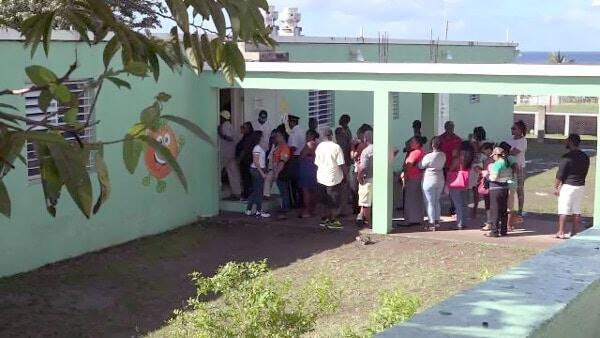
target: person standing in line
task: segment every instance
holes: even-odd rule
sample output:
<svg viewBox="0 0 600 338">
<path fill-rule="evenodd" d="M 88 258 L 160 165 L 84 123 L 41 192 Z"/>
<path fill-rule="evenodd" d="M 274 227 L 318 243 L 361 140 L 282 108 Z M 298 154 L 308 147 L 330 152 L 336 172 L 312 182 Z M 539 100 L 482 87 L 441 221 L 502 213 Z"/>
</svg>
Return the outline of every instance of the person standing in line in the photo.
<svg viewBox="0 0 600 338">
<path fill-rule="evenodd" d="M 506 156 L 506 160 L 509 166 L 512 170 L 512 174 L 508 182 L 507 212 L 508 212 L 507 225 L 508 232 L 513 232 L 515 224 L 519 223 L 520 219 L 517 213 L 517 208 L 515 207 L 515 203 L 517 199 L 517 180 L 518 170 L 519 166 L 515 157 L 515 156 L 510 155 L 512 147 L 506 142 L 501 142 L 499 146 L 505 151 Z"/>
<path fill-rule="evenodd" d="M 424 156 L 424 152 L 422 149 L 422 138 L 418 136 L 412 138 L 410 145 L 411 149 L 405 161 L 404 165 L 403 178 L 405 190 L 405 197 L 404 217 L 408 226 L 421 225 L 423 221 L 424 211 L 424 203 L 422 185 L 423 171 L 418 166 Z"/>
<path fill-rule="evenodd" d="M 335 135 L 336 143 L 341 147 L 348 172 L 344 173 L 346 177 L 350 177 L 349 172 L 351 168 L 352 164 L 350 152 L 352 147 L 353 139 L 352 132 L 349 127 L 351 120 L 350 116 L 346 114 L 342 114 L 338 122 L 340 126 L 335 129 Z M 354 205 L 351 196 L 350 182 L 347 179 L 342 186 L 342 198 L 340 207 L 342 215 L 351 213 L 350 206 Z"/>
<path fill-rule="evenodd" d="M 559 222 L 558 231 L 554 237 L 560 239 L 566 239 L 565 230 L 568 217 L 572 217 L 572 225 L 570 237 L 572 237 L 578 233 L 581 223 L 582 203 L 585 197 L 585 183 L 590 165 L 590 160 L 587 154 L 579 149 L 581 141 L 579 134 L 570 134 L 566 140 L 566 146 L 569 151 L 564 155 L 561 158 L 554 186 L 556 196 L 558 196 L 558 206 Z"/>
<path fill-rule="evenodd" d="M 268 218 L 272 215 L 262 210 L 264 180 L 266 176 L 266 156 L 265 151 L 260 144 L 263 137 L 262 131 L 254 131 L 251 137 L 251 142 L 253 146 L 252 154 L 253 158 L 252 164 L 250 166 L 250 172 L 252 180 L 252 191 L 248 199 L 247 206 L 245 214 L 248 216 L 256 215 L 257 217 Z M 256 207 L 256 211 L 253 213 L 253 207 Z"/>
<path fill-rule="evenodd" d="M 421 133 L 422 124 L 420 120 L 414 120 L 412 124 L 413 134 L 413 136 L 405 142 L 405 147 L 403 150 L 404 153 L 408 154 L 411 150 L 410 144 L 412 139 L 412 137 L 422 137 L 422 131 Z M 427 138 L 425 137 L 423 138 L 422 139 L 422 143 L 425 144 L 427 143 Z"/>
<path fill-rule="evenodd" d="M 471 214 L 471 219 L 476 219 L 480 200 L 483 196 L 479 196 L 478 188 L 482 178 L 481 172 L 484 170 L 484 162 L 487 158 L 481 153 L 481 148 L 486 139 L 486 130 L 480 126 L 475 128 L 474 128 L 472 136 L 470 140 L 473 148 L 474 154 L 473 162 L 469 174 L 469 190 L 472 191 L 473 197 L 473 208 Z"/>
<path fill-rule="evenodd" d="M 285 137 L 281 130 L 275 130 L 275 148 L 273 152 L 273 162 L 274 172 L 273 176 L 279 190 L 281 199 L 281 205 L 279 219 L 287 219 L 287 214 L 290 210 L 290 184 L 292 172 L 290 160 L 292 156 L 292 151 L 286 142 Z"/>
<path fill-rule="evenodd" d="M 427 206 L 427 212 L 429 225 L 428 229 L 434 231 L 440 226 L 441 218 L 441 208 L 440 201 L 444 186 L 445 181 L 443 171 L 446 160 L 445 154 L 440 151 L 440 141 L 439 137 L 433 137 L 430 143 L 431 151 L 429 154 L 425 155 L 419 164 L 419 168 L 425 171 L 424 172 L 422 186 L 423 192 Z"/>
<path fill-rule="evenodd" d="M 303 209 L 300 215 L 301 218 L 309 218 L 314 216 L 316 204 L 315 197 L 317 191 L 318 185 L 316 177 L 317 169 L 316 165 L 314 164 L 315 158 L 315 151 L 318 144 L 319 135 L 316 131 L 311 129 L 306 132 L 306 144 L 300 154 L 299 161 L 299 187 L 303 196 Z"/>
<path fill-rule="evenodd" d="M 292 151 L 292 156 L 289 163 L 290 169 L 290 206 L 294 208 L 300 208 L 302 205 L 302 198 L 298 183 L 299 158 L 300 154 L 306 143 L 306 133 L 299 125 L 300 117 L 293 115 L 288 115 L 288 123 L 290 130 L 289 135 L 288 144 Z"/>
<path fill-rule="evenodd" d="M 322 217 L 320 225 L 326 227 L 335 229 L 344 227 L 339 219 L 340 209 L 341 187 L 345 178 L 345 174 L 347 171 L 342 148 L 337 144 L 333 142 L 333 131 L 329 128 L 324 128 L 323 132 L 323 136 L 325 140 L 318 145 L 315 152 L 315 164 L 317 167 L 317 180 L 322 190 L 327 213 Z"/>
<path fill-rule="evenodd" d="M 267 150 L 269 146 L 269 138 L 267 138 L 267 134 L 268 136 L 272 130 L 273 126 L 268 120 L 269 115 L 266 110 L 261 110 L 258 114 L 258 119 L 252 123 L 254 131 L 262 131 L 263 135 L 263 138 L 260 145 L 265 150 Z"/>
<path fill-rule="evenodd" d="M 490 231 L 492 226 L 490 207 L 489 184 L 489 175 L 491 167 L 495 161 L 491 158 L 494 147 L 494 143 L 486 142 L 481 147 L 481 155 L 483 159 L 483 169 L 481 173 L 482 178 L 479 184 L 478 190 L 479 196 L 483 198 L 486 212 L 486 222 L 482 226 L 481 231 Z"/>
<path fill-rule="evenodd" d="M 491 231 L 485 234 L 486 237 L 498 237 L 507 235 L 507 227 L 508 215 L 507 211 L 508 189 L 508 183 L 512 176 L 512 169 L 507 160 L 505 150 L 500 147 L 495 147 L 492 153 L 492 158 L 494 162 L 490 168 L 489 179 L 490 211 L 492 224 Z"/>
<path fill-rule="evenodd" d="M 313 131 L 317 133 L 318 133 L 318 121 L 316 118 L 312 117 L 308 119 L 308 131 Z"/>
<path fill-rule="evenodd" d="M 517 211 L 517 218 L 515 219 L 515 223 L 522 223 L 523 210 L 524 206 L 524 185 L 525 177 L 526 157 L 525 157 L 527 149 L 527 126 L 521 119 L 520 121 L 515 122 L 511 129 L 512 137 L 507 142 L 511 147 L 510 155 L 515 157 L 517 165 L 516 180 L 517 185 L 516 190 L 518 202 Z"/>
<path fill-rule="evenodd" d="M 474 152 L 470 141 L 463 141 L 460 146 L 459 155 L 457 159 L 453 163 L 447 175 L 447 181 L 451 200 L 455 208 L 457 218 L 455 230 L 463 230 L 467 224 L 467 203 L 470 171 L 473 163 Z"/>
<path fill-rule="evenodd" d="M 241 127 L 242 139 L 237 143 L 235 152 L 241 176 L 242 186 L 242 200 L 246 200 L 250 196 L 252 188 L 252 181 L 250 173 L 250 165 L 252 162 L 252 144 L 251 137 L 254 131 L 251 122 L 245 122 Z"/>
<path fill-rule="evenodd" d="M 270 200 L 272 193 L 272 187 L 274 180 L 274 167 L 273 154 L 276 146 L 275 141 L 276 128 L 270 132 L 269 143 L 267 150 L 267 176 L 266 174 L 263 190 L 263 196 L 265 200 Z"/>
<path fill-rule="evenodd" d="M 220 124 L 218 129 L 220 154 L 220 166 L 219 175 L 225 168 L 231 192 L 231 198 L 239 200 L 241 197 L 240 169 L 236 160 L 235 152 L 236 144 L 233 131 L 233 127 L 230 121 L 231 119 L 231 113 L 226 110 L 220 111 Z"/>
<path fill-rule="evenodd" d="M 354 204 L 358 207 L 356 211 L 356 222 L 359 226 L 363 221 L 363 217 L 362 208 L 358 204 L 358 169 L 360 165 L 362 151 L 368 146 L 364 141 L 364 133 L 367 131 L 373 131 L 372 127 L 367 124 L 363 124 L 357 131 L 357 139 L 353 143 L 350 155 L 353 162 L 353 166 L 352 170 L 349 170 L 349 178 L 348 177 L 349 184 L 354 200 L 353 206 Z M 355 178 L 350 178 L 354 173 Z"/>
<path fill-rule="evenodd" d="M 447 121 L 444 125 L 445 132 L 440 136 L 440 149 L 446 156 L 446 161 L 444 169 L 444 174 L 446 178 L 449 170 L 453 163 L 457 161 L 459 155 L 460 147 L 462 140 L 459 136 L 455 134 L 455 125 L 453 121 Z M 455 210 L 453 203 L 451 201 L 450 214 L 454 214 Z"/>
<path fill-rule="evenodd" d="M 360 160 L 358 163 L 358 170 L 357 174 L 358 182 L 358 205 L 361 209 L 362 218 L 362 222 L 366 227 L 371 227 L 372 223 L 371 211 L 372 207 L 373 191 L 373 144 L 373 132 L 370 130 L 365 130 L 362 136 L 362 143 L 366 145 L 362 150 L 360 156 Z"/>
</svg>

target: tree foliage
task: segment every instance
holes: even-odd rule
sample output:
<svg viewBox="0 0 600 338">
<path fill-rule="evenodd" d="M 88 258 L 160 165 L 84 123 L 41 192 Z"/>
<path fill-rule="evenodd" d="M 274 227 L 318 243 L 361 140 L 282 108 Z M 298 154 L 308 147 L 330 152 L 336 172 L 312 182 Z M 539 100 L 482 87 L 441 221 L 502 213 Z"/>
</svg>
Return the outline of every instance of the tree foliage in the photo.
<svg viewBox="0 0 600 338">
<path fill-rule="evenodd" d="M 109 5 L 117 19 L 125 23 L 132 28 L 145 28 L 149 29 L 161 27 L 160 20 L 162 15 L 166 13 L 166 8 L 162 1 L 148 0 L 106 0 L 105 2 Z M 63 1 L 57 0 L 3 0 L 0 4 L 0 19 L 6 21 L 11 26 L 17 28 L 22 24 L 22 22 L 33 15 L 42 13 L 49 10 L 55 10 L 59 12 L 54 22 L 54 27 L 58 29 L 70 29 L 71 27 L 69 20 L 63 17 L 61 11 Z"/>
<path fill-rule="evenodd" d="M 548 62 L 551 64 L 570 64 L 575 63 L 575 59 L 571 59 L 566 55 L 558 51 L 559 52 L 554 52 L 550 54 Z"/>
<path fill-rule="evenodd" d="M 134 91 L 127 79 L 131 76 L 143 78 L 151 76 L 158 81 L 163 64 L 171 71 L 178 71 L 187 66 L 200 75 L 207 64 L 214 72 L 221 71 L 229 81 L 245 76 L 245 62 L 236 42 L 273 45 L 269 30 L 265 27 L 261 12 L 269 10 L 266 0 L 165 0 L 165 10 L 154 8 L 153 13 L 173 23 L 168 39 L 158 39 L 138 31 L 121 12 L 114 12 L 115 3 L 152 3 L 147 1 L 52 0 L 55 5 L 42 8 L 23 19 L 16 28 L 23 36 L 32 57 L 40 47 L 46 55 L 51 53 L 52 30 L 58 21 L 79 33 L 82 41 L 91 46 L 103 44 L 102 60 L 105 68 L 87 86 L 96 92 L 91 109 L 93 111 L 104 86 L 108 84 Z M 32 85 L 22 88 L 0 89 L 0 213 L 9 216 L 11 207 L 9 193 L 4 183 L 6 177 L 14 171 L 16 161 L 26 162 L 22 155 L 26 141 L 33 143 L 40 162 L 41 181 L 48 211 L 54 217 L 63 187 L 87 218 L 97 212 L 110 195 L 110 174 L 103 160 L 104 148 L 116 144 L 123 144 L 123 159 L 126 167 L 132 174 L 138 164 L 143 147 L 151 147 L 169 163 L 186 189 L 187 185 L 183 171 L 166 147 L 145 135 L 148 130 L 155 131 L 163 119 L 180 125 L 207 142 L 213 142 L 199 126 L 181 117 L 163 114 L 163 105 L 172 97 L 166 93 L 159 93 L 149 107 L 140 112 L 127 112 L 140 115 L 139 122 L 128 128 L 124 125 L 124 137 L 117 140 L 99 140 L 93 143 L 82 142 L 79 137 L 86 129 L 101 122 L 78 121 L 79 99 L 65 84 L 79 65 L 76 61 L 60 76 L 54 71 L 42 65 L 31 65 L 24 70 Z M 26 118 L 25 113 L 1 100 L 1 96 L 21 96 L 34 91 L 40 91 L 38 105 L 45 115 L 42 120 Z M 91 179 L 87 167 L 91 152 L 95 155 L 100 189 L 94 203 Z M 53 100 L 59 102 L 61 107 L 58 112 L 48 113 L 48 107 Z M 58 125 L 52 122 L 58 114 L 66 123 Z M 76 140 L 72 142 L 66 140 L 65 135 Z"/>
</svg>

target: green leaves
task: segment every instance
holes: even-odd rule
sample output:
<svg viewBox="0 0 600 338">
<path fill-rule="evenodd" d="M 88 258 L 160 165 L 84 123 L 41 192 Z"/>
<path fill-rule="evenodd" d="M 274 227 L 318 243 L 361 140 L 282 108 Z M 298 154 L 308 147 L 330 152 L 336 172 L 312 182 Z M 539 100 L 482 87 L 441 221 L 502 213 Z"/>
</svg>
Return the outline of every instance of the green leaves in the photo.
<svg viewBox="0 0 600 338">
<path fill-rule="evenodd" d="M 22 22 L 21 27 L 21 32 L 23 36 L 25 36 L 25 46 L 31 46 L 31 57 L 33 58 L 34 55 L 40 42 L 43 42 L 43 47 L 46 55 L 49 55 L 49 47 L 51 39 L 51 33 L 54 26 L 55 10 L 46 12 L 31 16 Z"/>
<path fill-rule="evenodd" d="M 171 121 L 180 125 L 188 130 L 193 133 L 201 139 L 213 146 L 216 146 L 214 142 L 199 126 L 188 120 L 184 118 L 176 116 L 168 115 L 163 115 L 162 118 Z"/>
<path fill-rule="evenodd" d="M 105 78 L 114 84 L 119 88 L 124 87 L 130 89 L 131 89 L 131 85 L 127 82 L 119 78 L 115 77 L 107 77 Z"/>
<path fill-rule="evenodd" d="M 168 102 L 171 98 L 172 97 L 171 95 L 164 92 L 160 92 L 156 97 L 157 100 L 161 102 Z"/>
<path fill-rule="evenodd" d="M 169 149 L 154 139 L 145 135 L 140 135 L 139 139 L 145 142 L 149 146 L 153 148 L 172 168 L 176 173 L 178 177 L 186 192 L 188 188 L 187 185 L 187 181 L 183 172 L 181 168 L 176 159 Z"/>
<path fill-rule="evenodd" d="M 59 171 L 50 153 L 48 146 L 43 143 L 36 142 L 34 143 L 40 166 L 40 171 L 41 181 L 45 199 L 47 211 L 54 217 L 56 216 L 56 206 L 57 206 L 63 184 Z"/>
<path fill-rule="evenodd" d="M 96 166 L 97 176 L 100 188 L 100 194 L 96 203 L 93 209 L 93 214 L 97 213 L 102 205 L 108 200 L 111 191 L 111 187 L 108 168 L 102 156 L 98 152 L 95 158 L 95 162 Z"/>
<path fill-rule="evenodd" d="M 92 184 L 86 166 L 88 159 L 85 155 L 89 155 L 89 153 L 75 146 L 69 145 L 47 144 L 61 179 L 70 195 L 82 213 L 88 218 L 91 216 L 92 208 Z"/>
<path fill-rule="evenodd" d="M 158 128 L 158 124 L 160 116 L 160 106 L 157 101 L 153 105 L 143 110 L 140 115 L 140 122 L 150 129 L 155 130 Z"/>
<path fill-rule="evenodd" d="M 132 174 L 134 174 L 139 162 L 139 159 L 144 148 L 142 142 L 138 138 L 131 135 L 132 134 L 127 134 L 123 143 L 123 159 L 126 167 L 128 171 Z"/>
<path fill-rule="evenodd" d="M 0 179 L 0 213 L 4 215 L 9 218 L 10 218 L 11 214 L 11 203 L 7 188 L 6 187 L 2 179 Z"/>
<path fill-rule="evenodd" d="M 135 61 L 133 61 L 128 63 L 125 67 L 125 71 L 133 75 L 143 77 L 147 76 L 148 68 L 147 64 L 141 62 Z"/>
<path fill-rule="evenodd" d="M 58 79 L 56 75 L 50 70 L 42 66 L 37 65 L 33 65 L 26 68 L 25 70 L 27 75 L 32 82 L 33 83 L 38 86 L 47 86 L 52 83 L 56 83 Z"/>
<path fill-rule="evenodd" d="M 72 101 L 72 95 L 67 86 L 61 84 L 55 85 L 57 84 L 50 84 L 49 89 L 52 94 L 57 98 L 60 103 L 66 104 L 70 104 Z"/>
</svg>

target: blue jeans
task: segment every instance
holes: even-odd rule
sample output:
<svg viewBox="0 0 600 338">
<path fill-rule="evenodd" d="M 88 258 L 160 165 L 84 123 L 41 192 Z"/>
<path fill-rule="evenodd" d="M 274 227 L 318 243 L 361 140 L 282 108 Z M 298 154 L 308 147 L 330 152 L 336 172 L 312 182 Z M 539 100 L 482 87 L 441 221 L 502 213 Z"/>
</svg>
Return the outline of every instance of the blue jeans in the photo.
<svg viewBox="0 0 600 338">
<path fill-rule="evenodd" d="M 425 181 L 423 183 L 423 190 L 425 199 L 428 218 L 430 224 L 438 224 L 441 218 L 441 209 L 440 200 L 444 187 L 443 182 L 437 183 L 429 183 Z"/>
<path fill-rule="evenodd" d="M 467 190 L 461 189 L 454 189 L 450 188 L 449 191 L 450 197 L 453 203 L 456 210 L 457 220 L 457 226 L 461 227 L 466 225 L 466 206 Z"/>
<path fill-rule="evenodd" d="M 252 210 L 253 205 L 256 205 L 256 212 L 262 212 L 263 189 L 264 183 L 264 179 L 256 168 L 251 168 L 250 173 L 252 185 L 252 191 L 248 199 L 247 206 L 247 210 Z"/>
<path fill-rule="evenodd" d="M 290 183 L 289 181 L 277 180 L 276 182 L 281 198 L 281 211 L 284 212 L 288 212 L 290 209 Z"/>
</svg>

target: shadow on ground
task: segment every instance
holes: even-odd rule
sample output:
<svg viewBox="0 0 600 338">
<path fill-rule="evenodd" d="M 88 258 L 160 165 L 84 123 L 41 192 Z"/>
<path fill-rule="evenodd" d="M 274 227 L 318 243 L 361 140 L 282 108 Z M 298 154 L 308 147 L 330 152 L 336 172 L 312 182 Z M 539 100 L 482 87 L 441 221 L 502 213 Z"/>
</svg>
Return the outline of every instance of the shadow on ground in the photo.
<svg viewBox="0 0 600 338">
<path fill-rule="evenodd" d="M 229 261 L 251 261 L 267 258 L 273 267 L 281 267 L 324 251 L 336 248 L 354 241 L 357 231 L 354 227 L 341 231 L 327 231 L 319 229 L 311 224 L 294 220 L 262 222 L 233 215 L 229 215 L 178 229 L 168 233 L 143 239 L 112 248 L 41 268 L 35 271 L 0 280 L 0 337 L 129 337 L 141 335 L 161 327 L 171 316 L 174 309 L 183 307 L 187 298 L 196 293 L 188 274 L 195 270 L 210 275 L 221 265 Z"/>
</svg>

